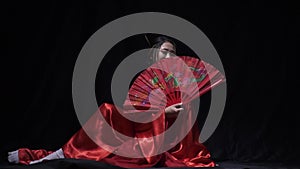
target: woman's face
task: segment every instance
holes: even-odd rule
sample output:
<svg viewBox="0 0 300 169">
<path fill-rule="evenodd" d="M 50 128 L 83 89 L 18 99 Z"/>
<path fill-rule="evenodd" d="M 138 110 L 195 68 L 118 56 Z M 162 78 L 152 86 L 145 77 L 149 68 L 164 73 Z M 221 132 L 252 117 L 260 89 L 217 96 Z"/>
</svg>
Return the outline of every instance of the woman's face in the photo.
<svg viewBox="0 0 300 169">
<path fill-rule="evenodd" d="M 176 50 L 174 46 L 173 47 L 172 43 L 168 42 L 164 42 L 159 49 L 157 57 L 157 61 L 162 59 L 164 58 L 168 58 L 176 55 Z"/>
</svg>

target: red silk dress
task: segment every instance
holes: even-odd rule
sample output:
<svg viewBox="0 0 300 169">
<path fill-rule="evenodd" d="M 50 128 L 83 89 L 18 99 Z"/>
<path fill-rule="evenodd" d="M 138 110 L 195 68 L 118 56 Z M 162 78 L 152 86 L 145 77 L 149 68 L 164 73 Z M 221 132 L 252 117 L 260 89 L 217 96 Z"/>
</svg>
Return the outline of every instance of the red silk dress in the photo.
<svg viewBox="0 0 300 169">
<path fill-rule="evenodd" d="M 167 167 L 214 167 L 215 163 L 211 158 L 210 153 L 204 145 L 199 142 L 200 131 L 197 123 L 194 123 L 197 118 L 193 109 L 192 102 L 183 102 L 184 110 L 179 113 L 177 117 L 166 117 L 163 107 L 156 109 L 144 110 L 145 106 L 140 106 L 141 104 L 151 106 L 148 97 L 150 93 L 143 91 L 139 94 L 145 95 L 146 103 L 142 102 L 139 104 L 132 104 L 130 97 L 136 97 L 135 92 L 128 92 L 132 94 L 126 99 L 122 109 L 112 104 L 104 103 L 99 108 L 78 132 L 77 132 L 61 147 L 66 158 L 85 159 L 98 161 L 126 168 Z M 194 83 L 195 81 L 197 87 L 202 87 L 197 97 L 223 81 L 223 76 L 217 76 L 220 71 L 208 65 L 204 66 L 204 62 L 201 62 L 192 58 L 185 59 L 191 63 L 192 69 L 199 79 L 194 76 L 190 77 L 187 82 Z M 145 72 L 136 83 L 141 83 L 135 86 L 138 92 L 139 86 L 152 87 L 150 91 L 160 87 L 165 93 L 169 88 L 166 86 L 178 85 L 176 77 L 167 73 L 158 74 L 160 69 L 155 68 L 152 72 L 154 76 L 150 76 L 149 72 Z M 32 150 L 24 148 L 19 150 L 19 162 L 23 164 L 29 164 L 31 161 L 40 159 L 53 152 L 44 150 Z M 170 59 L 166 60 L 161 59 L 161 63 L 165 63 L 164 67 L 171 68 L 179 68 L 182 61 Z M 206 74 L 202 74 L 205 67 L 209 68 L 208 74 L 212 77 L 216 77 L 215 80 L 208 83 L 211 80 L 209 76 L 201 76 Z M 142 119 L 149 119 L 145 123 L 134 121 L 125 116 L 136 118 L 137 116 Z M 170 131 L 174 126 L 178 127 L 172 135 L 167 135 L 167 131 Z M 152 78 L 151 84 L 143 83 L 145 78 L 149 80 L 148 75 Z M 142 107 L 140 110 L 127 108 L 133 105 Z M 165 101 L 167 106 L 174 103 L 169 101 Z M 156 77 L 161 77 L 161 81 L 156 81 Z M 195 89 L 188 87 L 193 85 L 188 85 L 185 89 Z M 160 98 L 159 93 L 152 93 Z M 188 76 L 182 76 L 183 80 Z M 160 105 L 160 99 L 156 100 Z M 136 89 L 131 87 L 130 91 Z"/>
<path fill-rule="evenodd" d="M 187 135 L 182 140 L 167 151 L 159 154 L 156 154 L 162 146 L 164 141 L 163 137 L 155 138 L 153 140 L 153 136 L 161 134 L 169 128 L 175 120 L 174 118 L 166 118 L 166 117 L 163 111 L 158 118 L 148 123 L 143 123 L 133 122 L 129 120 L 122 115 L 122 110 L 112 104 L 104 103 L 99 108 L 79 131 L 74 134 L 62 147 L 65 158 L 85 159 L 98 161 L 126 168 L 143 168 L 156 166 L 169 167 L 214 167 L 215 163 L 211 158 L 210 152 L 207 149 L 203 144 L 199 142 L 199 128 L 196 123 L 193 125 Z M 27 148 L 19 148 L 19 162 L 28 165 L 31 161 L 40 159 L 48 155 L 53 152 L 42 149 L 38 150 L 31 150 Z M 116 153 L 118 151 L 126 152 L 136 154 L 138 158 L 125 157 Z M 182 121 L 183 126 L 192 125 L 191 118 L 196 118 L 188 115 L 188 118 Z M 192 107 L 188 104 L 185 108 L 185 112 L 192 111 Z M 135 138 L 144 138 L 137 141 L 129 138 Z M 103 125 L 104 120 L 110 125 L 107 126 Z M 114 130 L 118 131 L 121 135 L 116 133 Z M 164 144 L 172 144 L 172 142 Z M 155 154 L 154 156 L 150 155 Z"/>
</svg>

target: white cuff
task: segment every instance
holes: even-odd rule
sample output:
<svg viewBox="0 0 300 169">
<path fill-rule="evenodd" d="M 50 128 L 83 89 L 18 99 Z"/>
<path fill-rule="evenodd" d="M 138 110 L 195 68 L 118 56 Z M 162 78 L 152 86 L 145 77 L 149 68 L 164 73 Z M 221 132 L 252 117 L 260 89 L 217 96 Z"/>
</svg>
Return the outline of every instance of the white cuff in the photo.
<svg viewBox="0 0 300 169">
<path fill-rule="evenodd" d="M 56 151 L 56 153 L 59 159 L 60 158 L 65 158 L 62 148 L 60 148 L 60 149 Z"/>
<path fill-rule="evenodd" d="M 16 150 L 14 151 L 8 152 L 8 161 L 11 163 L 19 163 L 19 161 L 18 150 Z"/>
<path fill-rule="evenodd" d="M 29 165 L 39 163 L 45 160 L 53 160 L 58 159 L 65 158 L 63 152 L 62 148 L 60 148 L 60 149 L 46 156 L 45 157 L 38 160 L 31 161 L 29 164 L 31 164 Z"/>
</svg>

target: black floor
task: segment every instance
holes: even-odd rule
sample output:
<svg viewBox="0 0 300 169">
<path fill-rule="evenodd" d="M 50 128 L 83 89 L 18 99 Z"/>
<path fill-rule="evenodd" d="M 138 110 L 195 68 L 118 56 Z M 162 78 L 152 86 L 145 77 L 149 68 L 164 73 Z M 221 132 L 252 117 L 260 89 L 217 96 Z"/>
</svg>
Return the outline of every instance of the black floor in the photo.
<svg viewBox="0 0 300 169">
<path fill-rule="evenodd" d="M 41 163 L 27 166 L 23 165 L 8 164 L 7 162 L 1 162 L 0 167 L 0 169 L 122 169 L 122 168 L 94 161 L 87 160 L 65 159 L 61 159 L 59 160 L 48 161 Z M 230 161 L 221 161 L 223 162 L 218 162 L 216 163 L 220 166 L 213 168 L 220 169 L 300 169 L 300 166 L 296 164 L 271 163 L 242 163 Z M 206 167 L 202 167 L 201 169 L 208 168 Z M 176 169 L 174 168 L 167 168 L 170 169 Z M 167 169 L 165 168 L 160 168 L 163 169 Z M 181 168 L 179 169 L 183 169 L 185 168 Z"/>
</svg>

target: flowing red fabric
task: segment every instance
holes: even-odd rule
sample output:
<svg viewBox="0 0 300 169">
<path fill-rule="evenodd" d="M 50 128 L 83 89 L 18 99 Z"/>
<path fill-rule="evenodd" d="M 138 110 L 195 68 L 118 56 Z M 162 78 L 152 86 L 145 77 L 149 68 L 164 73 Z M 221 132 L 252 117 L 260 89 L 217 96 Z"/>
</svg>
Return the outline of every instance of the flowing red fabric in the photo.
<svg viewBox="0 0 300 169">
<path fill-rule="evenodd" d="M 127 97 L 123 107 L 121 108 L 109 103 L 103 103 L 99 108 L 78 132 L 73 135 L 62 147 L 65 158 L 86 159 L 104 162 L 109 164 L 126 168 L 143 168 L 156 166 L 165 167 L 214 167 L 215 163 L 211 158 L 211 154 L 203 144 L 199 142 L 200 131 L 197 123 L 193 123 L 193 119 L 197 118 L 194 113 L 192 101 L 183 103 L 184 111 L 177 116 L 185 116 L 178 122 L 182 125 L 177 130 L 178 134 L 173 135 L 174 138 L 166 138 L 165 132 L 170 129 L 173 124 L 180 118 L 167 118 L 163 109 L 156 107 L 152 110 L 148 112 L 136 111 L 137 106 L 132 109 L 128 109 L 132 103 L 131 97 Z M 19 161 L 23 164 L 29 164 L 30 161 L 37 160 L 51 153 L 51 151 L 42 150 L 31 150 L 24 148 L 19 150 Z M 150 121 L 145 123 L 137 122 L 131 120 L 126 117 L 134 117 L 138 115 L 140 119 L 150 119 Z M 198 93 L 198 97 L 213 87 L 212 85 L 206 86 L 202 92 Z M 215 80 L 218 83 L 223 82 L 223 76 L 219 76 L 220 78 Z M 179 135 L 184 135 L 181 140 L 177 140 Z M 183 131 L 188 128 L 190 129 L 187 134 Z M 167 147 L 166 151 L 160 152 L 166 148 Z M 171 104 L 167 103 L 164 106 Z"/>
<path fill-rule="evenodd" d="M 28 148 L 21 148 L 18 150 L 19 162 L 21 164 L 23 164 L 28 165 L 31 161 L 40 159 L 52 153 L 54 151 L 50 151 L 42 149 L 33 150 Z"/>
<path fill-rule="evenodd" d="M 151 123 L 144 124 L 140 123 L 135 123 L 123 117 L 115 105 L 105 103 L 101 105 L 99 109 L 79 131 L 72 136 L 66 144 L 62 146 L 65 158 L 85 159 L 98 161 L 126 168 L 143 168 L 156 166 L 175 167 L 214 167 L 215 163 L 211 158 L 210 152 L 207 149 L 203 144 L 199 142 L 199 129 L 196 123 L 184 139 L 171 149 L 161 154 L 154 156 L 150 156 L 143 158 L 130 158 L 114 154 L 115 151 L 121 150 L 125 152 L 133 152 L 142 154 L 145 152 L 152 152 L 147 150 L 156 151 L 157 147 L 155 143 L 160 142 L 151 140 L 152 136 L 159 134 L 166 130 L 176 119 L 165 119 L 163 112 L 162 115 Z M 23 164 L 29 164 L 30 161 L 37 160 L 53 152 L 42 149 L 38 150 L 32 150 L 25 148 L 21 148 L 19 151 L 19 161 Z M 144 142 L 127 142 L 126 138 L 122 138 L 113 131 L 113 129 L 118 131 L 127 136 L 135 136 L 141 138 L 145 138 Z M 105 121 L 111 125 L 111 128 L 102 127 L 103 121 L 100 116 L 104 117 Z M 100 142 L 94 140 L 95 138 L 100 139 Z M 186 105 L 186 109 L 190 109 L 190 107 Z M 186 120 L 187 125 L 190 120 Z"/>
</svg>

